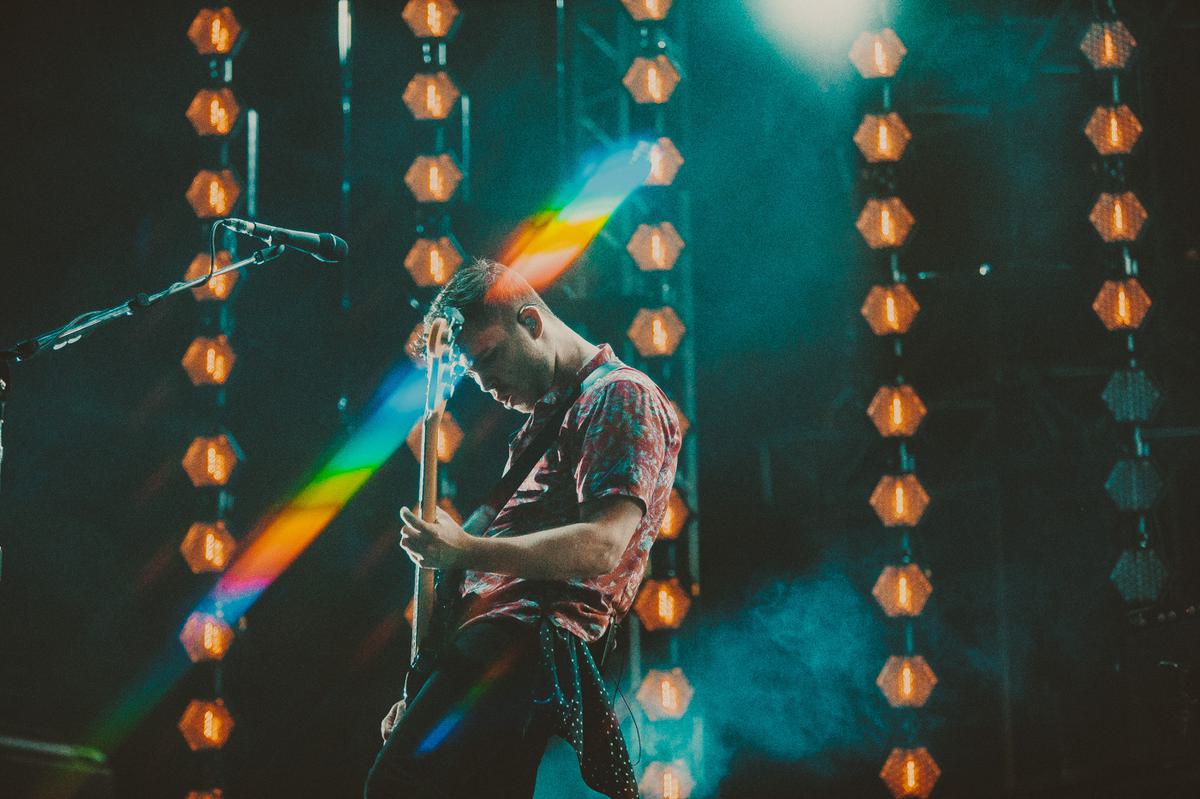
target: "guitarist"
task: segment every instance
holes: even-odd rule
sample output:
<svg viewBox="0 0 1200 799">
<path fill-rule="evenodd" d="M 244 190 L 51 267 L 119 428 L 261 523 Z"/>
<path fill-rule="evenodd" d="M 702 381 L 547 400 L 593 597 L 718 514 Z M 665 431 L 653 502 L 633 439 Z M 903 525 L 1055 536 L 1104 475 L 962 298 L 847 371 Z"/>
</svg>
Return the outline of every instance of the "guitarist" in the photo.
<svg viewBox="0 0 1200 799">
<path fill-rule="evenodd" d="M 532 443 L 543 453 L 502 507 L 492 508 L 479 535 L 471 535 L 441 510 L 433 524 L 404 507 L 401 545 L 415 564 L 440 571 L 439 594 L 449 579 L 456 602 L 430 671 L 396 704 L 382 722 L 384 742 L 364 786 L 367 799 L 422 797 L 532 797 L 538 765 L 550 736 L 561 735 L 576 749 L 585 783 L 614 799 L 636 799 L 638 792 L 628 753 L 596 665 L 607 649 L 610 630 L 631 608 L 666 508 L 681 442 L 678 420 L 663 392 L 644 374 L 619 361 L 608 345 L 592 345 L 561 321 L 523 278 L 503 265 L 482 260 L 459 270 L 433 301 L 425 326 L 456 308 L 464 320 L 457 342 L 470 363 L 467 373 L 498 402 L 529 416 L 509 443 L 509 468 Z"/>
</svg>

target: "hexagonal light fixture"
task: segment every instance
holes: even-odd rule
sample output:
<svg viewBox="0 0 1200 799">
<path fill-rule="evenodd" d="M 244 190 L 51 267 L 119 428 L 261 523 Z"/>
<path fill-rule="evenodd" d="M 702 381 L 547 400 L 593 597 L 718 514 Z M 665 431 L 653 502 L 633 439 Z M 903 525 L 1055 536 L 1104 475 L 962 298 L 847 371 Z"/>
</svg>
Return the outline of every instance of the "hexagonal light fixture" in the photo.
<svg viewBox="0 0 1200 799">
<path fill-rule="evenodd" d="M 1085 134 L 1100 155 L 1127 154 L 1131 152 L 1143 131 L 1141 123 L 1126 104 L 1115 106 L 1100 106 L 1094 110 L 1085 127 Z"/>
<path fill-rule="evenodd" d="M 404 264 L 418 286 L 426 286 L 445 285 L 463 263 L 464 254 L 454 239 L 449 236 L 441 236 L 437 238 L 418 238 L 406 256 Z"/>
<path fill-rule="evenodd" d="M 193 573 L 220 572 L 224 570 L 236 549 L 236 542 L 228 531 L 225 521 L 199 522 L 192 524 L 180 546 L 180 552 Z"/>
<path fill-rule="evenodd" d="M 912 137 L 911 133 L 899 115 L 893 111 L 887 114 L 869 114 L 865 115 L 853 139 L 856 145 L 868 162 L 873 163 L 899 161 Z"/>
<path fill-rule="evenodd" d="M 199 136 L 223 136 L 229 134 L 237 123 L 241 109 L 231 89 L 227 87 L 215 90 L 202 89 L 195 95 L 186 112 L 186 116 Z"/>
<path fill-rule="evenodd" d="M 671 8 L 673 0 L 621 0 L 626 9 L 635 21 L 660 21 L 666 18 Z"/>
<path fill-rule="evenodd" d="M 627 332 L 628 336 L 643 357 L 659 357 L 673 355 L 687 329 L 671 307 L 667 306 L 658 309 L 640 309 Z"/>
<path fill-rule="evenodd" d="M 195 487 L 226 485 L 241 456 L 236 445 L 231 436 L 223 433 L 216 436 L 194 438 L 182 460 L 182 465 Z"/>
<path fill-rule="evenodd" d="M 451 34 L 460 15 L 459 9 L 452 0 L 410 0 L 403 10 L 402 17 L 417 38 L 445 38 Z"/>
<path fill-rule="evenodd" d="M 405 182 L 416 199 L 423 203 L 440 203 L 449 201 L 454 195 L 463 176 L 455 158 L 449 153 L 444 152 L 437 155 L 426 155 L 418 156 L 406 172 Z"/>
<path fill-rule="evenodd" d="M 664 719 L 677 719 L 683 716 L 695 692 L 680 667 L 669 670 L 652 669 L 647 672 L 636 695 L 648 718 L 653 721 Z"/>
<path fill-rule="evenodd" d="M 1141 326 L 1152 304 L 1151 300 L 1137 279 L 1130 277 L 1119 281 L 1113 280 L 1105 281 L 1092 304 L 1094 312 L 1109 331 L 1134 330 Z"/>
<path fill-rule="evenodd" d="M 860 310 L 862 315 L 876 335 L 904 334 L 908 331 L 920 310 L 920 305 L 904 283 L 895 283 L 890 285 L 876 285 L 872 287 Z"/>
<path fill-rule="evenodd" d="M 894 748 L 890 753 L 879 775 L 895 798 L 917 797 L 927 799 L 942 772 L 925 747 L 920 747 L 915 749 Z"/>
<path fill-rule="evenodd" d="M 224 746 L 234 726 L 234 720 L 220 698 L 213 701 L 193 700 L 185 710 L 177 725 L 189 747 L 194 751 L 206 749 L 219 749 Z"/>
<path fill-rule="evenodd" d="M 690 514 L 690 509 L 677 488 L 672 488 L 664 515 L 660 524 L 658 535 L 661 539 L 672 540 L 677 538 L 684 527 Z"/>
<path fill-rule="evenodd" d="M 640 224 L 628 241 L 626 249 L 642 271 L 665 271 L 673 268 L 685 243 L 672 224 L 667 220 L 656 225 Z"/>
<path fill-rule="evenodd" d="M 678 420 L 681 440 L 686 437 L 687 433 L 690 428 L 690 421 L 679 406 L 674 400 L 670 400 L 672 408 L 675 413 Z"/>
<path fill-rule="evenodd" d="M 933 589 L 927 576 L 915 562 L 902 565 L 888 565 L 881 572 L 872 590 L 872 594 L 888 617 L 914 617 L 920 615 Z"/>
<path fill-rule="evenodd" d="M 1094 69 L 1101 70 L 1120 70 L 1126 67 L 1136 46 L 1136 41 L 1125 25 L 1119 19 L 1101 22 L 1094 22 L 1088 28 L 1080 44 L 1080 48 Z"/>
<path fill-rule="evenodd" d="M 667 102 L 680 81 L 681 76 L 677 67 L 664 53 L 653 58 L 637 57 L 623 78 L 623 83 L 638 104 L 662 104 Z"/>
<path fill-rule="evenodd" d="M 849 53 L 850 59 L 862 77 L 867 79 L 891 77 L 895 75 L 907 51 L 904 45 L 892 29 L 886 28 L 879 31 L 861 33 L 854 42 Z"/>
<path fill-rule="evenodd" d="M 1162 480 L 1152 462 L 1147 458 L 1134 458 L 1117 461 L 1105 482 L 1105 489 L 1119 509 L 1126 511 L 1142 511 L 1151 509 L 1157 502 L 1163 487 Z"/>
<path fill-rule="evenodd" d="M 911 437 L 916 431 L 926 414 L 926 407 L 911 385 L 904 384 L 897 386 L 880 386 L 866 412 L 881 435 L 885 437 Z"/>
<path fill-rule="evenodd" d="M 676 576 L 665 580 L 646 580 L 634 605 L 634 609 L 644 628 L 649 631 L 678 628 L 690 609 L 691 599 Z"/>
<path fill-rule="evenodd" d="M 666 137 L 660 137 L 649 149 L 650 171 L 643 184 L 649 186 L 665 186 L 673 183 L 678 172 L 684 161 L 682 155 L 670 139 Z"/>
<path fill-rule="evenodd" d="M 915 526 L 921 519 L 929 503 L 930 499 L 915 474 L 905 473 L 896 475 L 886 475 L 880 479 L 870 498 L 870 503 L 884 525 L 889 527 L 904 526 Z"/>
<path fill-rule="evenodd" d="M 680 759 L 672 762 L 656 761 L 647 765 L 639 784 L 642 794 L 648 799 L 688 799 L 695 786 L 695 782 L 686 763 Z"/>
<path fill-rule="evenodd" d="M 216 301 L 228 299 L 238 279 L 240 271 L 234 271 L 214 277 L 207 282 L 191 289 L 193 295 L 197 301 Z M 210 270 L 210 255 L 206 252 L 196 254 L 184 274 L 184 281 L 190 281 L 208 274 Z M 232 256 L 228 251 L 220 250 L 215 255 L 215 271 L 228 266 L 232 263 Z"/>
<path fill-rule="evenodd" d="M 1148 217 L 1148 213 L 1135 194 L 1129 190 L 1120 194 L 1102 193 L 1089 214 L 1089 219 L 1103 240 L 1107 242 L 1129 242 L 1137 239 Z"/>
<path fill-rule="evenodd" d="M 1102 393 L 1102 397 L 1116 421 L 1124 423 L 1145 423 L 1152 420 L 1158 409 L 1162 399 L 1162 393 L 1141 368 L 1128 368 L 1115 371 L 1111 377 Z"/>
<path fill-rule="evenodd" d="M 421 73 L 414 75 L 406 87 L 403 98 L 405 104 L 417 120 L 442 120 L 448 117 L 462 94 L 455 83 L 445 71 L 439 71 L 435 73 Z"/>
<path fill-rule="evenodd" d="M 1166 582 L 1167 569 L 1154 549 L 1137 547 L 1125 550 L 1120 557 L 1111 574 L 1110 579 L 1126 603 L 1132 605 L 1145 605 L 1157 602 L 1161 596 Z"/>
<path fill-rule="evenodd" d="M 236 360 L 236 356 L 226 335 L 221 334 L 214 338 L 198 337 L 192 341 L 180 362 L 194 385 L 223 385 L 228 379 Z"/>
<path fill-rule="evenodd" d="M 202 170 L 195 176 L 186 193 L 186 198 L 197 216 L 201 218 L 211 218 L 227 216 L 236 204 L 241 194 L 241 186 L 231 169 L 224 169 L 219 171 Z"/>
<path fill-rule="evenodd" d="M 228 55 L 232 54 L 241 36 L 242 29 L 231 8 L 227 6 L 219 9 L 201 9 L 193 20 L 188 29 L 188 36 L 199 55 Z"/>
<path fill-rule="evenodd" d="M 223 658 L 233 641 L 234 633 L 231 627 L 222 619 L 216 616 L 195 611 L 188 617 L 179 637 L 192 662 L 219 660 Z"/>
<path fill-rule="evenodd" d="M 867 243 L 873 249 L 893 248 L 902 246 L 916 220 L 899 197 L 892 196 L 884 198 L 872 198 L 867 201 L 856 222 L 856 226 Z"/>
<path fill-rule="evenodd" d="M 905 656 L 890 656 L 877 677 L 876 684 L 893 707 L 921 707 L 926 703 L 937 681 L 937 677 L 921 655 Z"/>
<path fill-rule="evenodd" d="M 443 416 L 438 432 L 437 453 L 439 462 L 445 463 L 451 460 L 463 440 L 463 431 L 448 410 Z M 420 461 L 423 420 L 418 419 L 407 438 L 407 443 L 414 457 Z"/>
</svg>

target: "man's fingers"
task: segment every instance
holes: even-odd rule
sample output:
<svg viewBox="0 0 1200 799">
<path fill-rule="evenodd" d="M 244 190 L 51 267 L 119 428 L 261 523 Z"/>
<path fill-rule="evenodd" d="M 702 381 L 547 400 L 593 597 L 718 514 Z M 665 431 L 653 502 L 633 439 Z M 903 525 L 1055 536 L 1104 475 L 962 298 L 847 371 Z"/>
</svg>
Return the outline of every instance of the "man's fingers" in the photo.
<svg viewBox="0 0 1200 799">
<path fill-rule="evenodd" d="M 408 525 L 424 532 L 432 532 L 432 525 L 424 520 L 416 513 L 407 507 L 403 507 L 400 512 L 402 518 Z"/>
<path fill-rule="evenodd" d="M 381 732 L 385 741 L 395 727 L 405 709 L 406 705 L 404 700 L 400 700 L 393 706 L 383 720 L 381 727 Z"/>
</svg>

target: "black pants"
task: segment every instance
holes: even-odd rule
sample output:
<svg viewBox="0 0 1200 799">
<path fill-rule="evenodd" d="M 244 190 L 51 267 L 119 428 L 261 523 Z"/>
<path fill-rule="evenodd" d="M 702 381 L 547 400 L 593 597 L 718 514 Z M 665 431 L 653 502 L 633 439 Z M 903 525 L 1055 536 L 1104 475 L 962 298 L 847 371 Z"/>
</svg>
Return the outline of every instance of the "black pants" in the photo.
<svg viewBox="0 0 1200 799">
<path fill-rule="evenodd" d="M 537 626 L 504 619 L 478 621 L 461 631 L 438 660 L 436 668 L 410 703 L 377 756 L 366 780 L 364 799 L 439 799 L 491 797 L 498 799 L 529 799 L 534 793 L 537 768 L 548 741 L 549 729 L 533 703 L 534 680 L 538 665 Z"/>
</svg>

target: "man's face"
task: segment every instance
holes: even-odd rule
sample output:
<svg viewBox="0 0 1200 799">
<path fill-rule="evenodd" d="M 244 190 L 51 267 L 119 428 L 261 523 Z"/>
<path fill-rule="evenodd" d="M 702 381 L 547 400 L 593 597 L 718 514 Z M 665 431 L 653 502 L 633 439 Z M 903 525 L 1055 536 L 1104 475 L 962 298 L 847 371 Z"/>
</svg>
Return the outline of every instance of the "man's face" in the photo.
<svg viewBox="0 0 1200 799">
<path fill-rule="evenodd" d="M 472 362 L 467 372 L 485 392 L 507 407 L 526 413 L 531 413 L 535 404 L 550 390 L 553 376 L 553 358 L 544 356 L 541 337 L 535 338 L 529 328 L 513 319 L 493 322 L 486 327 L 476 330 L 469 324 L 465 327 L 461 341 L 464 352 Z"/>
</svg>

